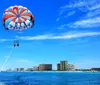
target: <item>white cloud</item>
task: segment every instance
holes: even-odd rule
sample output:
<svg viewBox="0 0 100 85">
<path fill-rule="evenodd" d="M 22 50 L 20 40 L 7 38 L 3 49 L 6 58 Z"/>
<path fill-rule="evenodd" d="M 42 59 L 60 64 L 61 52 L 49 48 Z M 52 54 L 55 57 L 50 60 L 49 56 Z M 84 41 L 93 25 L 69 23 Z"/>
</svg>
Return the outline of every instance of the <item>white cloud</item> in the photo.
<svg viewBox="0 0 100 85">
<path fill-rule="evenodd" d="M 64 15 L 65 18 L 73 15 L 74 13 L 75 15 L 75 11 L 73 11 L 69 12 L 65 17 Z"/>
<path fill-rule="evenodd" d="M 61 11 L 63 10 L 63 13 L 65 10 L 72 9 L 76 8 L 82 11 L 86 11 L 93 10 L 100 8 L 100 1 L 98 0 L 76 0 L 72 2 L 71 0 L 70 3 L 65 5 L 65 6 L 60 7 Z"/>
<path fill-rule="evenodd" d="M 68 26 L 67 24 L 64 24 L 60 26 L 56 29 L 62 29 Z"/>
<path fill-rule="evenodd" d="M 69 11 L 76 8 L 82 11 L 87 11 L 88 5 L 87 7 L 87 2 L 85 1 L 81 1 L 79 0 L 72 3 L 72 1 L 70 4 L 66 4 L 65 6 L 60 7 L 60 10 L 59 15 L 61 15 L 65 13 L 65 12 L 69 10 Z"/>
<path fill-rule="evenodd" d="M 1 42 L 9 41 L 13 41 L 15 39 L 5 39 L 1 38 L 0 41 Z"/>
<path fill-rule="evenodd" d="M 93 10 L 95 11 L 91 11 L 86 14 L 85 18 L 89 18 L 99 16 L 100 14 L 100 10 Z"/>
<path fill-rule="evenodd" d="M 91 10 L 100 9 L 100 3 L 97 5 L 92 6 L 89 10 Z"/>
<path fill-rule="evenodd" d="M 86 2 L 82 1 L 78 1 L 80 2 L 76 2 L 63 6 L 59 8 L 63 9 L 70 8 L 82 7 L 86 5 Z"/>
<path fill-rule="evenodd" d="M 70 27 L 77 28 L 89 28 L 96 27 L 100 26 L 100 17 L 95 17 L 97 18 L 92 18 L 84 20 L 80 20 L 75 22 L 74 23 L 69 25 Z"/>
<path fill-rule="evenodd" d="M 56 22 L 57 20 L 57 23 L 60 19 L 61 18 L 57 18 Z"/>
<path fill-rule="evenodd" d="M 68 23 L 64 23 L 69 27 L 78 28 L 89 28 L 96 27 L 100 27 L 99 23 L 100 25 L 100 0 L 87 0 L 89 1 L 85 0 L 76 0 L 74 1 L 70 1 L 70 3 L 68 3 L 64 6 L 60 7 L 60 15 L 64 15 L 64 18 L 68 17 L 76 13 L 76 10 L 80 10 L 82 13 L 85 12 L 84 15 L 80 16 L 77 16 L 79 20 L 76 21 L 72 23 L 71 21 L 72 24 Z M 67 13 L 67 17 L 66 15 Z"/>
<path fill-rule="evenodd" d="M 47 34 L 45 35 L 38 35 L 33 37 L 27 36 L 21 36 L 23 37 L 16 36 L 16 38 L 24 40 L 42 40 L 46 39 L 51 36 L 51 34 Z"/>
<path fill-rule="evenodd" d="M 16 61 L 16 62 L 21 63 L 32 63 L 32 61 L 25 59 L 19 59 L 17 60 Z"/>
<path fill-rule="evenodd" d="M 95 36 L 100 35 L 100 32 L 81 32 L 77 31 L 79 32 L 75 31 L 72 31 L 70 32 L 65 33 L 67 32 L 64 33 L 61 33 L 57 34 L 59 33 L 55 34 L 57 33 L 53 34 L 46 34 L 34 36 L 16 36 L 16 39 L 21 40 L 49 40 L 62 39 L 69 39 L 78 38 L 91 36 Z M 5 48 L 12 48 L 12 46 L 8 46 Z M 26 61 L 27 62 L 26 60 L 22 60 L 22 62 Z M 12 40 L 13 40 L 13 39 L 12 38 Z M 20 61 L 21 63 L 21 60 Z"/>
<path fill-rule="evenodd" d="M 95 36 L 100 35 L 100 32 L 78 32 L 72 33 L 74 32 L 70 32 L 68 33 L 63 33 L 60 35 L 55 35 L 51 34 L 53 35 L 49 34 L 51 35 L 47 34 L 49 35 L 45 35 L 31 36 L 18 36 L 16 37 L 22 40 L 41 40 L 54 39 L 68 39 L 77 38 L 91 36 Z"/>
<path fill-rule="evenodd" d="M 6 39 L 0 39 L 0 42 L 4 42 L 8 40 Z"/>
</svg>

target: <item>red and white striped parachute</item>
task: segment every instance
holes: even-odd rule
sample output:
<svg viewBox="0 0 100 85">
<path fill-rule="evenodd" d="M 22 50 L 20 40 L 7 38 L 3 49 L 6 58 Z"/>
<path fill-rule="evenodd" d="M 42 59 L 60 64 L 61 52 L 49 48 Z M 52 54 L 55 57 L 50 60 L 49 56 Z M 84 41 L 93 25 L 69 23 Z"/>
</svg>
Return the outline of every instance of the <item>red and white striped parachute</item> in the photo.
<svg viewBox="0 0 100 85">
<path fill-rule="evenodd" d="M 29 11 L 26 7 L 20 6 L 19 6 L 15 5 L 17 6 L 12 6 L 8 8 L 4 11 L 3 18 L 2 20 L 4 28 L 7 30 L 22 30 L 33 27 L 34 23 L 34 17 L 30 11 L 30 9 Z"/>
</svg>

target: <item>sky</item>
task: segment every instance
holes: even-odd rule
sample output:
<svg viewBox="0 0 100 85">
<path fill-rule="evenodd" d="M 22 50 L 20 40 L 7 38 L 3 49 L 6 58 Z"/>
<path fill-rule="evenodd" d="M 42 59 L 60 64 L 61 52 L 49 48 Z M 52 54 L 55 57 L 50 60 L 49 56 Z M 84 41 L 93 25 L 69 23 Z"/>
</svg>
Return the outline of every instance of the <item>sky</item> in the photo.
<svg viewBox="0 0 100 85">
<path fill-rule="evenodd" d="M 1 21 L 0 28 L 0 66 L 1 68 L 6 58 L 10 57 L 5 65 L 4 68 L 5 69 L 13 68 L 12 69 L 19 67 L 30 68 L 34 66 L 38 66 L 40 64 L 44 64 L 48 63 L 53 64 L 53 69 L 56 69 L 56 64 L 63 60 L 68 60 L 69 65 L 70 64 L 74 63 L 75 64 L 77 68 L 85 68 L 100 67 L 100 0 L 49 0 L 37 0 L 33 1 L 27 0 L 12 0 L 14 1 L 8 0 L 3 0 L 0 4 L 0 23 Z M 31 11 L 34 16 L 35 20 L 35 24 L 34 27 L 23 31 L 6 30 L 3 28 L 2 21 L 2 16 L 5 9 L 9 7 L 16 5 L 21 5 L 26 7 Z M 13 44 L 13 40 L 15 39 L 19 39 L 20 45 L 20 46 L 13 49 L 11 55 L 9 56 L 9 52 L 11 51 Z"/>
</svg>

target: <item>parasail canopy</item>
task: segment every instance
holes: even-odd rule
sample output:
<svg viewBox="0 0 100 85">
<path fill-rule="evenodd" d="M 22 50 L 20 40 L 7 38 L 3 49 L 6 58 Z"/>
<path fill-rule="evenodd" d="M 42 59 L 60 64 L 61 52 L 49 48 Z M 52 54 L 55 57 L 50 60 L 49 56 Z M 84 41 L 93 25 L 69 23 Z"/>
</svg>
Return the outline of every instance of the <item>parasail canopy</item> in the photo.
<svg viewBox="0 0 100 85">
<path fill-rule="evenodd" d="M 28 11 L 28 8 L 21 6 L 19 6 L 15 5 L 17 6 L 12 6 L 8 8 L 4 11 L 3 18 L 2 20 L 4 28 L 7 30 L 24 30 L 28 28 L 32 28 L 34 25 L 34 17 L 30 11 L 29 9 Z"/>
</svg>

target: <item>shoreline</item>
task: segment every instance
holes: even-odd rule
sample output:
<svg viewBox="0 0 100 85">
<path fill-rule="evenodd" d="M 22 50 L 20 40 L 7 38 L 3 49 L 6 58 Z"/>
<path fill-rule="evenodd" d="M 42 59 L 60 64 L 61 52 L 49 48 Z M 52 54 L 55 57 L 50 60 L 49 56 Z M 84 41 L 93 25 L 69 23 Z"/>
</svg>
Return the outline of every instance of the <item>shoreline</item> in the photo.
<svg viewBox="0 0 100 85">
<path fill-rule="evenodd" d="M 92 73 L 96 72 L 100 72 L 100 71 L 1 71 L 4 72 L 27 72 L 25 73 L 30 72 L 56 72 L 54 73 L 60 72 L 65 73 L 69 73 L 74 72 L 72 73 L 76 72 L 78 73 L 81 72 L 92 72 Z"/>
</svg>

